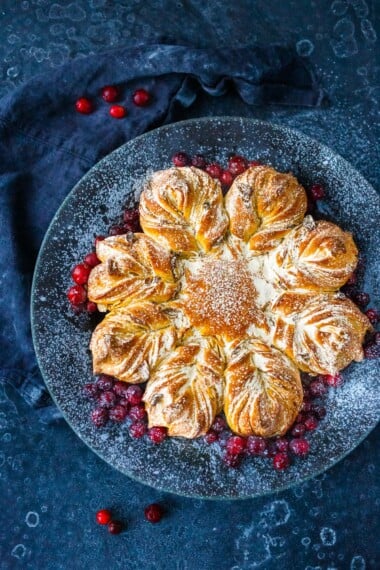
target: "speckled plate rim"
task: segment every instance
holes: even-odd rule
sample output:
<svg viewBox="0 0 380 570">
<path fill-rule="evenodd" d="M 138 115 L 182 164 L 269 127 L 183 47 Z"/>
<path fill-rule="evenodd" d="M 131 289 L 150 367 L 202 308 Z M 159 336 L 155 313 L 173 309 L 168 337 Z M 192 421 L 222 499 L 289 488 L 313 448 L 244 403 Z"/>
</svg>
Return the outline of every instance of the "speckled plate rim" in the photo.
<svg viewBox="0 0 380 570">
<path fill-rule="evenodd" d="M 122 149 L 137 141 L 143 141 L 150 137 L 152 133 L 165 131 L 194 123 L 204 123 L 226 121 L 250 123 L 254 126 L 261 125 L 276 129 L 285 134 L 301 137 L 307 143 L 316 145 L 321 149 L 335 157 L 350 170 L 355 172 L 363 181 L 367 188 L 372 190 L 380 204 L 380 197 L 372 186 L 347 160 L 327 146 L 299 131 L 271 121 L 263 121 L 251 118 L 223 115 L 224 116 L 202 117 L 181 121 L 159 127 L 132 139 L 111 152 L 95 164 L 75 185 L 63 201 L 53 217 L 51 221 L 41 244 L 35 265 L 31 290 L 31 301 L 30 308 L 32 339 L 37 360 L 42 376 L 54 403 L 61 412 L 63 417 L 70 427 L 86 446 L 100 458 L 113 468 L 135 481 L 160 491 L 171 493 L 180 496 L 205 500 L 219 500 L 224 501 L 247 500 L 270 495 L 277 494 L 302 484 L 322 474 L 339 463 L 363 442 L 378 424 L 380 417 L 356 439 L 354 444 L 338 455 L 326 460 L 325 464 L 319 469 L 303 477 L 278 486 L 274 489 L 270 489 L 242 496 L 230 495 L 209 495 L 193 494 L 166 488 L 145 480 L 133 473 L 128 473 L 118 466 L 112 464 L 99 449 L 95 449 L 62 409 L 51 385 L 50 380 L 43 367 L 37 337 L 35 323 L 35 307 L 36 299 L 35 294 L 38 277 L 38 270 L 46 245 L 49 241 L 55 225 L 65 207 L 69 203 L 79 187 L 93 176 L 93 172 L 109 160 L 111 155 L 116 154 Z"/>
</svg>

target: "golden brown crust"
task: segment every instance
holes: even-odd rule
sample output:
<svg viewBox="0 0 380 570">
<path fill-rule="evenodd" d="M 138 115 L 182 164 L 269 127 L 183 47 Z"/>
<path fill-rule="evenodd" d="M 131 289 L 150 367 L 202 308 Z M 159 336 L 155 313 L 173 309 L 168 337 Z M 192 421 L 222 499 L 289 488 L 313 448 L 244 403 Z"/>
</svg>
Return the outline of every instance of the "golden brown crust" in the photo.
<svg viewBox="0 0 380 570">
<path fill-rule="evenodd" d="M 175 261 L 172 255 L 147 236 L 141 233 L 136 233 L 110 237 L 97 243 L 96 253 L 101 263 L 92 269 L 88 283 L 88 296 L 90 300 L 97 303 L 106 309 L 128 302 L 144 300 L 145 299 L 158 302 L 166 301 L 174 295 L 177 289 L 176 280 L 173 271 Z"/>
<path fill-rule="evenodd" d="M 93 370 L 96 375 L 102 373 L 112 375 L 120 380 L 132 383 L 139 383 L 147 381 L 150 376 L 151 371 L 157 364 L 175 345 L 177 338 L 176 329 L 162 307 L 150 302 L 144 302 L 138 304 L 118 307 L 115 311 L 110 312 L 96 328 L 91 338 L 90 347 L 93 358 Z"/>
<path fill-rule="evenodd" d="M 201 170 L 190 167 L 174 168 L 154 173 L 146 185 L 141 195 L 140 202 L 140 222 L 144 232 L 168 249 L 186 256 L 199 251 L 209 251 L 213 244 L 223 237 L 228 225 L 228 219 L 223 204 L 223 198 L 220 183 Z"/>
<path fill-rule="evenodd" d="M 230 230 L 231 234 L 247 242 L 251 250 L 257 254 L 262 254 L 276 247 L 283 237 L 287 234 L 288 230 L 301 222 L 306 211 L 307 205 L 306 193 L 295 177 L 290 174 L 281 173 L 268 166 L 250 168 L 236 178 L 226 196 L 226 208 L 230 218 Z"/>
<path fill-rule="evenodd" d="M 303 394 L 299 371 L 287 357 L 279 351 L 260 342 L 251 340 L 242 342 L 234 351 L 231 359 L 226 369 L 226 382 L 224 404 L 224 409 L 228 424 L 234 432 L 244 436 L 255 435 L 263 437 L 271 437 L 284 434 L 294 422 L 302 404 Z"/>
<path fill-rule="evenodd" d="M 333 291 L 344 285 L 356 267 L 358 256 L 358 251 L 350 233 L 345 232 L 333 223 L 326 221 L 315 221 L 308 215 L 302 224 L 290 231 L 276 251 L 273 257 L 273 267 L 277 274 L 281 284 L 287 288 L 314 289 Z"/>
<path fill-rule="evenodd" d="M 169 436 L 180 436 L 186 438 L 194 438 L 205 434 L 209 429 L 216 414 L 221 411 L 223 404 L 223 361 L 218 345 L 214 339 L 191 340 L 185 345 L 179 346 L 163 360 L 153 373 L 145 391 L 144 399 L 149 421 L 149 426 L 162 426 L 167 427 Z"/>
<path fill-rule="evenodd" d="M 343 369 L 354 360 L 359 362 L 363 357 L 363 351 L 362 346 L 366 332 L 372 328 L 370 323 L 366 316 L 359 310 L 355 304 L 340 293 L 313 294 L 298 292 L 288 292 L 281 295 L 272 307 L 272 313 L 275 319 L 275 325 L 273 331 L 273 344 L 286 353 L 297 365 L 301 370 L 313 374 L 333 374 Z"/>
</svg>

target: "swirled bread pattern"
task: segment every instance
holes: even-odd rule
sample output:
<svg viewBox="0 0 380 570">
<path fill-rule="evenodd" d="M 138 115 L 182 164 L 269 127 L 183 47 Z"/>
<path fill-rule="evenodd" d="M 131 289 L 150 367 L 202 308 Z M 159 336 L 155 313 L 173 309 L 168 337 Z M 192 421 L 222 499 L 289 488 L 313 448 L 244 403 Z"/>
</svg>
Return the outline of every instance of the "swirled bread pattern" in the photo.
<svg viewBox="0 0 380 570">
<path fill-rule="evenodd" d="M 293 175 L 281 173 L 269 166 L 251 167 L 236 179 L 224 198 L 219 182 L 196 168 L 174 168 L 154 173 L 143 188 L 140 200 L 140 221 L 144 233 L 106 238 L 97 244 L 97 255 L 102 262 L 91 271 L 87 296 L 108 313 L 94 331 L 91 342 L 94 372 L 109 374 L 129 383 L 147 383 L 144 398 L 150 426 L 166 426 L 170 435 L 191 439 L 208 432 L 216 414 L 223 410 L 233 432 L 246 436 L 251 434 L 269 437 L 284 434 L 292 425 L 301 407 L 303 398 L 300 371 L 316 374 L 331 374 L 362 358 L 362 344 L 366 331 L 371 328 L 369 320 L 338 290 L 350 276 L 357 262 L 357 250 L 351 235 L 332 223 L 305 217 L 307 194 Z"/>
</svg>

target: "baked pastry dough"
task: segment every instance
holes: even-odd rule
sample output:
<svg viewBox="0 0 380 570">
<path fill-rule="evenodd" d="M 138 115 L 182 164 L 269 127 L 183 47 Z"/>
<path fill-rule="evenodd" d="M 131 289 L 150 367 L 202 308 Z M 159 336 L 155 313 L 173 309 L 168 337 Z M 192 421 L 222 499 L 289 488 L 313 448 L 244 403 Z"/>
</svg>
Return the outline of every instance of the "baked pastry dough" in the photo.
<svg viewBox="0 0 380 570">
<path fill-rule="evenodd" d="M 246 436 L 252 434 L 269 437 L 283 434 L 289 429 L 301 407 L 303 396 L 299 370 L 314 374 L 334 373 L 362 357 L 362 341 L 371 324 L 354 304 L 337 291 L 346 281 L 357 263 L 357 250 L 351 236 L 332 223 L 305 218 L 306 196 L 304 189 L 291 174 L 282 174 L 268 166 L 250 168 L 237 178 L 223 199 L 220 183 L 196 168 L 173 168 L 155 173 L 144 186 L 140 201 L 140 221 L 145 233 L 112 237 L 98 243 L 97 254 L 102 263 L 91 271 L 87 295 L 109 313 L 94 331 L 90 345 L 95 373 L 106 373 L 130 383 L 147 382 L 144 398 L 150 426 L 166 426 L 170 435 L 194 439 L 208 431 L 216 414 L 223 409 L 232 431 Z"/>
</svg>

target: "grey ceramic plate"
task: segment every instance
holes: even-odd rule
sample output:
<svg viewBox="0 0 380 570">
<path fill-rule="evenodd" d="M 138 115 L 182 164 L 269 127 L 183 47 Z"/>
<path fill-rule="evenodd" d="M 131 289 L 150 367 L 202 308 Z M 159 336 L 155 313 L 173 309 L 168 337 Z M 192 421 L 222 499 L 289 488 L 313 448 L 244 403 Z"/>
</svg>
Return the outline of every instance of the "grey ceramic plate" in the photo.
<svg viewBox="0 0 380 570">
<path fill-rule="evenodd" d="M 192 154 L 199 153 L 224 162 L 230 153 L 235 152 L 272 165 L 281 170 L 291 170 L 305 185 L 318 181 L 326 187 L 328 197 L 323 207 L 342 227 L 353 232 L 356 240 L 367 259 L 365 290 L 379 299 L 378 248 L 380 241 L 380 200 L 372 187 L 343 159 L 324 146 L 300 133 L 272 124 L 252 120 L 226 117 L 198 119 L 166 126 L 139 137 L 121 147 L 100 162 L 76 185 L 54 217 L 41 249 L 35 272 L 32 303 L 32 321 L 35 349 L 45 381 L 55 401 L 69 423 L 82 440 L 104 460 L 127 475 L 156 488 L 190 496 L 214 498 L 246 498 L 280 490 L 309 478 L 333 465 L 356 446 L 377 423 L 380 407 L 377 362 L 369 360 L 350 366 L 344 373 L 346 381 L 342 388 L 331 391 L 327 399 L 327 416 L 310 438 L 313 451 L 306 460 L 298 460 L 286 472 L 274 472 L 268 460 L 248 458 L 238 470 L 228 469 L 223 466 L 218 446 L 207 446 L 203 441 L 185 441 L 173 438 L 156 447 L 146 439 L 131 440 L 126 426 L 111 425 L 99 430 L 93 427 L 89 419 L 91 405 L 82 397 L 81 386 L 91 380 L 91 361 L 88 345 L 94 323 L 87 315 L 74 316 L 68 306 L 65 294 L 70 282 L 70 268 L 90 250 L 95 235 L 106 233 L 108 226 L 117 219 L 124 206 L 135 202 L 140 187 L 139 183 L 150 171 L 170 167 L 170 156 L 180 149 Z"/>
</svg>

